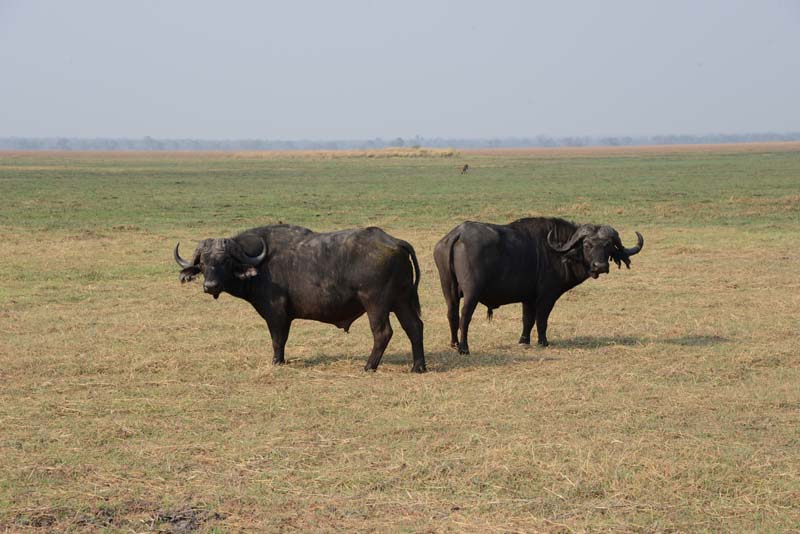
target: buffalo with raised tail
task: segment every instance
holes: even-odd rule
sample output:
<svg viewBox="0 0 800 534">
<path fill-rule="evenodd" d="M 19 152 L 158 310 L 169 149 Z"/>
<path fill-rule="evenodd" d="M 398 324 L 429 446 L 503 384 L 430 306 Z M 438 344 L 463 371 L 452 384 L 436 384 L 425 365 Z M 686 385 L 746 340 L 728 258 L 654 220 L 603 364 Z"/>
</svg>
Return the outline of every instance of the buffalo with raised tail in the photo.
<svg viewBox="0 0 800 534">
<path fill-rule="evenodd" d="M 469 354 L 468 331 L 471 318 L 478 303 L 487 305 L 489 318 L 493 309 L 506 304 L 521 302 L 523 310 L 521 344 L 529 344 L 532 327 L 536 323 L 539 345 L 547 346 L 547 321 L 556 301 L 566 292 L 591 277 L 597 279 L 601 273 L 609 273 L 609 259 L 630 268 L 630 257 L 640 252 L 644 242 L 642 235 L 637 232 L 638 244 L 631 248 L 624 247 L 616 230 L 608 225 L 575 224 L 558 218 L 523 218 L 506 225 L 466 222 L 457 226 L 437 243 L 433 252 L 446 302 L 452 345 L 463 354 Z M 459 302 L 462 297 L 464 301 L 459 317 Z M 457 336 L 460 328 L 461 338 Z"/>
<path fill-rule="evenodd" d="M 174 259 L 181 267 L 180 282 L 190 281 L 202 273 L 204 277 L 203 290 L 216 299 L 223 292 L 248 301 L 266 322 L 271 336 L 275 365 L 284 363 L 284 351 L 293 319 L 307 319 L 333 324 L 347 331 L 352 323 L 364 313 L 368 316 L 374 342 L 365 370 L 376 370 L 393 333 L 389 320 L 390 311 L 394 313 L 411 341 L 413 360 L 412 372 L 424 372 L 426 368 L 423 346 L 423 330 L 418 293 L 420 271 L 415 251 L 409 243 L 395 238 L 375 227 L 326 233 L 317 233 L 298 226 L 281 224 L 251 229 L 231 238 L 209 239 L 200 242 L 189 260 L 182 258 L 176 244 Z"/>
</svg>

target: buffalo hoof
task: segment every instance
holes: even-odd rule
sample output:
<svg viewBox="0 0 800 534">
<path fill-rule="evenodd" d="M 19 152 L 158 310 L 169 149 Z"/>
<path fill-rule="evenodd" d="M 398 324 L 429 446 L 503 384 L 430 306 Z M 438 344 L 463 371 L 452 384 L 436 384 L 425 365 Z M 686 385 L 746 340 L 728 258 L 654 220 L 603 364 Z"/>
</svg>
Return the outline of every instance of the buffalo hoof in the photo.
<svg viewBox="0 0 800 534">
<path fill-rule="evenodd" d="M 450 343 L 450 347 L 456 349 L 458 349 L 458 342 L 456 341 L 451 341 Z"/>
<path fill-rule="evenodd" d="M 530 345 L 530 338 L 528 337 L 520 337 L 518 343 L 524 345 Z"/>
<path fill-rule="evenodd" d="M 458 353 L 464 355 L 469 355 L 470 353 L 469 348 L 466 346 L 459 346 L 458 349 Z"/>
<path fill-rule="evenodd" d="M 538 345 L 542 347 L 546 347 L 549 346 L 549 342 L 545 339 L 546 340 L 540 340 L 538 341 Z"/>
<path fill-rule="evenodd" d="M 422 363 L 424 364 L 416 365 L 416 364 L 412 367 L 411 372 L 414 373 L 423 373 L 427 372 L 426 364 Z"/>
<path fill-rule="evenodd" d="M 368 366 L 370 365 L 368 365 L 364 367 L 364 372 L 368 373 L 370 372 L 374 373 L 378 369 Z"/>
<path fill-rule="evenodd" d="M 285 365 L 285 363 L 286 363 L 284 359 L 279 359 L 281 360 L 274 359 L 273 361 L 273 365 Z"/>
</svg>

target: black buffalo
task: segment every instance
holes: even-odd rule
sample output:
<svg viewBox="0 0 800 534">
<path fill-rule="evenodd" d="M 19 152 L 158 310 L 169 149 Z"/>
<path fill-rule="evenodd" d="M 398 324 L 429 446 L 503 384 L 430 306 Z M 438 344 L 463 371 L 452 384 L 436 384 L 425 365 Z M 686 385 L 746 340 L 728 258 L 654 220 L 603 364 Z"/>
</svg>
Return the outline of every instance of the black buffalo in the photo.
<svg viewBox="0 0 800 534">
<path fill-rule="evenodd" d="M 280 224 L 252 229 L 230 238 L 207 239 L 199 243 L 190 261 L 180 257 L 177 244 L 173 256 L 181 268 L 180 281 L 190 281 L 201 273 L 204 277 L 203 290 L 216 299 L 222 291 L 248 301 L 265 320 L 271 335 L 275 364 L 284 364 L 284 349 L 293 319 L 308 319 L 333 324 L 347 331 L 352 323 L 366 311 L 375 342 L 364 370 L 376 370 L 393 333 L 389 320 L 390 311 L 394 313 L 411 341 L 413 356 L 412 372 L 426 371 L 423 344 L 423 331 L 418 294 L 420 272 L 414 248 L 408 243 L 395 238 L 376 227 L 327 233 L 317 233 L 298 226 Z"/>
<path fill-rule="evenodd" d="M 616 230 L 609 226 L 579 225 L 557 218 L 523 218 L 506 225 L 466 222 L 457 226 L 435 245 L 434 256 L 447 306 L 452 345 L 465 355 L 469 353 L 468 328 L 477 303 L 487 305 L 489 318 L 493 309 L 506 304 L 521 302 L 523 309 L 523 326 L 519 344 L 529 344 L 532 327 L 536 323 L 539 345 L 548 346 L 546 332 L 548 318 L 555 303 L 562 294 L 591 277 L 596 279 L 600 274 L 609 272 L 609 258 L 620 267 L 622 262 L 629 268 L 629 257 L 639 252 L 643 245 L 643 237 L 637 231 L 638 243 L 634 248 L 624 248 Z M 459 319 L 458 305 L 463 296 L 464 302 Z M 460 327 L 461 333 L 460 342 L 457 336 Z"/>
</svg>

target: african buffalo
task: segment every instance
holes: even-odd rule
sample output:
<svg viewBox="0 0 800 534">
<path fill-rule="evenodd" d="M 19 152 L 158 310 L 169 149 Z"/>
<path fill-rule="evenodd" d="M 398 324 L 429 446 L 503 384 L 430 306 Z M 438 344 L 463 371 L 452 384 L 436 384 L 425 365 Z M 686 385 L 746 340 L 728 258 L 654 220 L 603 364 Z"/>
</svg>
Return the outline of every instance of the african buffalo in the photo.
<svg viewBox="0 0 800 534">
<path fill-rule="evenodd" d="M 376 370 L 392 335 L 389 314 L 394 313 L 411 341 L 413 357 L 412 373 L 426 371 L 423 344 L 423 331 L 418 294 L 420 271 L 414 248 L 408 243 L 395 238 L 375 227 L 326 233 L 317 233 L 298 226 L 280 224 L 252 229 L 230 238 L 207 239 L 199 243 L 190 261 L 180 257 L 177 244 L 173 256 L 182 268 L 180 282 L 190 281 L 200 274 L 204 275 L 204 291 L 216 299 L 222 291 L 249 302 L 266 321 L 272 340 L 275 364 L 284 364 L 284 351 L 292 319 L 309 319 L 332 324 L 347 331 L 352 323 L 366 311 L 375 343 L 364 370 Z"/>
<path fill-rule="evenodd" d="M 435 245 L 434 256 L 447 306 L 452 346 L 458 348 L 459 353 L 469 354 L 468 331 L 473 312 L 478 303 L 486 304 L 490 319 L 494 308 L 507 304 L 521 302 L 523 309 L 523 326 L 519 344 L 529 344 L 531 329 L 536 323 L 539 345 L 548 346 L 546 332 L 548 318 L 555 303 L 562 294 L 591 277 L 596 279 L 600 274 L 609 272 L 609 258 L 621 268 L 621 262 L 630 267 L 629 257 L 640 252 L 644 238 L 637 231 L 638 243 L 634 248 L 624 248 L 616 230 L 611 227 L 586 224 L 580 226 L 558 218 L 523 218 L 506 225 L 499 225 L 467 221 L 457 226 Z M 460 318 L 458 308 L 462 296 L 464 300 Z M 460 343 L 457 337 L 459 326 L 461 331 Z"/>
</svg>

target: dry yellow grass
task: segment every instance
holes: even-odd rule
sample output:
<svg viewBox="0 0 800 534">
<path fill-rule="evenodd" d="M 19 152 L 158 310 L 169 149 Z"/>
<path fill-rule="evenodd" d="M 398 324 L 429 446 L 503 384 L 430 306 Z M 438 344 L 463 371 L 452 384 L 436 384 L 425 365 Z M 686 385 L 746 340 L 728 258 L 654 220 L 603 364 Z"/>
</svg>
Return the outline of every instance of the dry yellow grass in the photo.
<svg viewBox="0 0 800 534">
<path fill-rule="evenodd" d="M 49 158 L 67 158 L 71 160 L 87 160 L 91 161 L 106 160 L 176 160 L 219 159 L 291 159 L 298 158 L 309 159 L 368 158 L 406 158 L 451 157 L 457 156 L 459 152 L 451 148 L 405 147 L 392 147 L 388 148 L 355 150 L 286 150 L 222 152 L 218 151 L 64 151 L 53 150 L 41 151 L 0 150 L 0 159 L 30 159 L 39 160 Z"/>
<path fill-rule="evenodd" d="M 252 181 L 227 158 L 178 159 L 180 175 L 143 157 L 127 175 L 120 169 L 91 178 L 70 159 L 43 164 L 52 174 L 19 175 L 19 160 L 0 168 L 8 196 L 0 224 L 7 249 L 0 270 L 0 531 L 199 531 L 498 532 L 790 532 L 800 526 L 800 319 L 798 204 L 791 177 L 800 175 L 800 161 L 789 153 L 770 176 L 762 159 L 699 161 L 682 155 L 658 168 L 644 155 L 630 168 L 609 168 L 606 160 L 565 159 L 572 174 L 593 173 L 590 180 L 526 178 L 544 163 L 506 156 L 474 156 L 474 175 L 460 176 L 448 160 L 259 161 Z M 271 367 L 267 329 L 247 305 L 228 296 L 206 299 L 197 284 L 180 285 L 170 253 L 175 242 L 220 235 L 277 217 L 268 199 L 281 206 L 300 205 L 295 218 L 320 230 L 342 226 L 336 206 L 365 191 L 341 217 L 378 224 L 415 245 L 422 268 L 421 294 L 429 374 L 410 375 L 410 346 L 398 328 L 377 374 L 361 372 L 371 342 L 367 323 L 360 319 L 347 336 L 332 326 L 298 321 L 290 337 L 285 368 Z M 477 313 L 471 332 L 472 356 L 460 356 L 449 349 L 444 307 L 431 255 L 434 243 L 459 219 L 486 217 L 499 221 L 558 186 L 570 191 L 535 208 L 578 213 L 581 221 L 612 222 L 625 238 L 639 229 L 647 240 L 630 271 L 619 270 L 568 293 L 553 311 L 549 349 L 519 347 L 520 311 L 515 305 L 498 309 L 491 324 Z M 692 207 L 693 219 L 676 203 L 657 213 L 667 196 L 646 178 L 678 167 L 690 169 L 686 178 L 663 186 Z M 260 217 L 247 211 L 248 197 L 225 209 L 229 195 L 263 192 L 253 203 L 271 214 Z M 195 210 L 172 218 L 172 188 Z M 728 178 L 730 169 L 759 169 L 756 183 Z M 708 204 L 707 182 L 727 193 Z M 385 180 L 385 176 L 422 176 L 415 184 Z M 487 183 L 487 169 L 501 169 L 503 180 Z M 447 195 L 456 183 L 459 206 Z M 303 205 L 309 190 L 320 195 Z M 651 197 L 633 187 L 641 181 Z"/>
<path fill-rule="evenodd" d="M 304 158 L 327 159 L 350 158 L 417 158 L 440 157 L 454 157 L 459 153 L 451 148 L 444 149 L 419 147 L 395 147 L 388 148 L 365 150 L 305 150 L 283 151 L 241 151 L 232 153 L 232 157 L 236 159 L 279 159 Z"/>
</svg>

